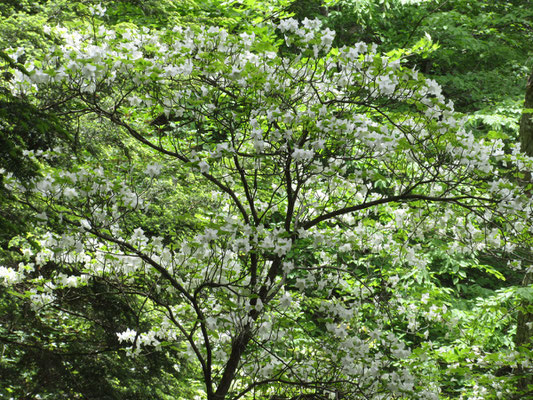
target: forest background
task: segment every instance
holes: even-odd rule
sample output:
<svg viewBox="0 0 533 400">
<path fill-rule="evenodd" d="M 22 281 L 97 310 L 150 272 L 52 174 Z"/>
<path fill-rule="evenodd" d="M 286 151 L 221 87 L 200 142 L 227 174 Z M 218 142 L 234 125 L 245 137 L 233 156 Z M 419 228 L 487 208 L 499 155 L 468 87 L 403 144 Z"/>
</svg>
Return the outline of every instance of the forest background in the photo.
<svg viewBox="0 0 533 400">
<path fill-rule="evenodd" d="M 36 72 L 56 69 L 67 63 L 57 51 L 68 34 L 79 32 L 96 46 L 108 29 L 118 32 L 160 32 L 178 27 L 197 32 L 220 26 L 239 41 L 257 37 L 255 52 L 268 51 L 299 65 L 298 53 L 285 38 L 291 32 L 282 21 L 320 19 L 322 35 L 335 30 L 331 45 L 337 64 L 321 53 L 314 71 L 342 68 L 342 48 L 376 43 L 376 52 L 440 84 L 443 97 L 454 102 L 454 115 L 477 142 L 496 143 L 518 165 L 516 147 L 533 157 L 533 129 L 527 117 L 533 107 L 532 71 L 533 5 L 530 1 L 403 0 L 191 1 L 156 0 L 103 2 L 43 1 L 5 1 L 0 4 L 0 46 L 2 81 L 0 88 L 0 167 L 2 171 L 0 197 L 0 397 L 10 399 L 382 399 L 397 398 L 524 399 L 532 395 L 531 335 L 533 290 L 527 270 L 531 264 L 531 202 L 531 164 L 515 169 L 500 159 L 492 161 L 500 174 L 521 189 L 519 212 L 508 219 L 519 229 L 487 216 L 508 245 L 456 247 L 450 233 L 456 224 L 478 233 L 471 242 L 490 242 L 485 225 L 466 214 L 455 214 L 444 232 L 435 227 L 417 238 L 416 231 L 442 210 L 429 206 L 423 192 L 415 192 L 417 204 L 394 192 L 397 180 L 414 179 L 408 162 L 391 172 L 378 163 L 341 152 L 342 143 L 326 138 L 319 162 L 325 165 L 330 155 L 341 151 L 340 182 L 355 170 L 365 170 L 365 183 L 377 200 L 375 211 L 345 220 L 336 215 L 331 221 L 310 212 L 306 223 L 322 229 L 325 244 L 312 237 L 296 239 L 283 203 L 291 204 L 291 183 L 286 187 L 287 199 L 253 227 L 265 226 L 264 241 L 253 250 L 236 249 L 237 261 L 224 258 L 237 237 L 223 238 L 225 223 L 213 212 L 229 202 L 213 192 L 224 185 L 214 181 L 225 167 L 203 164 L 189 155 L 215 149 L 224 153 L 225 132 L 218 126 L 263 105 L 255 93 L 238 99 L 222 117 L 212 110 L 204 122 L 187 125 L 189 153 L 173 142 L 189 171 L 161 155 L 173 146 L 161 140 L 186 125 L 161 104 L 143 111 L 135 99 L 120 113 L 143 126 L 146 133 L 138 136 L 125 121 L 105 112 L 103 105 L 114 99 L 114 89 L 102 87 L 86 96 L 75 79 L 55 86 Z M 356 95 L 355 108 L 377 124 L 399 126 L 402 114 L 424 112 L 426 104 L 416 97 L 413 107 L 369 96 L 371 108 Z M 216 280 L 198 266 L 240 263 L 242 267 L 281 265 L 283 256 L 296 261 L 295 269 L 266 270 L 262 287 L 228 274 L 229 280 Z M 86 201 L 77 197 L 85 180 L 111 185 L 119 201 L 120 234 L 103 224 L 98 228 L 94 204 L 111 204 L 114 200 L 85 187 Z M 183 250 L 180 243 L 207 243 L 204 256 L 191 252 L 195 264 L 182 275 L 145 258 L 168 247 L 173 264 Z M 64 254 L 60 238 L 79 234 L 85 250 L 68 250 L 98 263 L 97 252 L 106 252 L 116 271 L 95 270 Z M 483 197 L 491 180 L 483 176 L 465 192 L 458 182 L 438 181 L 471 198 L 466 205 L 478 217 L 494 205 Z M 412 260 L 398 247 L 374 249 L 335 238 L 378 234 L 382 229 L 385 241 L 404 243 L 415 251 Z M 29 195 L 29 189 L 51 175 L 62 196 Z M 12 86 L 25 75 L 44 88 L 21 95 Z M 257 201 L 270 197 L 276 179 L 259 177 Z M 352 194 L 348 190 L 327 201 L 322 215 L 334 214 L 331 203 L 350 204 Z M 151 76 L 146 91 L 164 98 L 167 87 Z M 228 328 L 234 307 L 246 310 L 238 329 Z M 427 130 L 437 132 L 444 117 L 427 116 Z M 198 60 L 204 68 L 219 68 L 216 57 Z M 254 202 L 243 183 L 242 192 L 255 219 Z M 137 258 L 140 263 L 125 271 L 123 256 Z M 320 182 L 308 195 L 326 192 L 332 187 Z M 311 275 L 311 271 L 333 267 L 336 275 Z M 179 295 L 167 289 L 163 281 L 176 290 L 199 278 Z M 249 328 L 250 336 L 240 351 L 236 343 Z M 238 184 L 225 193 L 240 199 Z M 351 339 L 359 347 L 334 347 Z M 416 153 L 416 140 L 403 150 Z M 326 110 L 340 117 L 345 109 Z M 134 201 L 122 188 L 133 188 Z M 359 217 L 366 230 L 355 230 Z M 239 217 L 239 209 L 229 207 L 229 212 Z M 159 50 L 147 47 L 144 57 Z M 202 308 L 217 310 L 210 317 Z M 146 70 L 139 60 L 134 69 Z M 146 138 L 161 147 L 147 146 Z M 210 83 L 202 74 L 197 82 Z"/>
</svg>

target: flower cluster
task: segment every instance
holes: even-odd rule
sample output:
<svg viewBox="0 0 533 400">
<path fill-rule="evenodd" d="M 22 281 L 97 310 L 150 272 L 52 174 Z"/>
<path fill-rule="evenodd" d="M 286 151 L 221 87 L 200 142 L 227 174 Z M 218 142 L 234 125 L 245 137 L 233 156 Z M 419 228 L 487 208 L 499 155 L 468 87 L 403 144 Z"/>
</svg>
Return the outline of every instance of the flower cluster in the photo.
<svg viewBox="0 0 533 400">
<path fill-rule="evenodd" d="M 79 288 L 101 279 L 122 293 L 143 298 L 138 324 L 116 334 L 118 340 L 137 354 L 149 347 L 158 352 L 168 342 L 178 343 L 209 377 L 234 377 L 240 382 L 228 387 L 247 388 L 263 381 L 308 383 L 330 393 L 344 392 L 376 399 L 389 392 L 393 397 L 438 398 L 438 382 L 431 382 L 424 372 L 439 368 L 439 358 L 419 340 L 429 338 L 431 326 L 441 327 L 452 322 L 448 308 L 431 289 L 434 239 L 439 238 L 442 254 L 449 257 L 474 256 L 479 252 L 503 252 L 510 255 L 531 237 L 533 208 L 529 194 L 508 175 L 533 168 L 533 160 L 514 152 L 506 155 L 502 141 L 476 140 L 445 99 L 437 83 L 402 65 L 402 60 L 379 54 L 376 46 L 359 43 L 349 48 L 331 49 L 335 34 L 315 20 L 284 19 L 271 29 L 283 35 L 291 55 L 279 56 L 273 44 L 250 32 L 235 36 L 220 28 L 129 29 L 72 32 L 60 26 L 49 30 L 63 43 L 36 63 L 26 65 L 29 77 L 15 70 L 9 89 L 41 101 L 42 90 L 58 86 L 79 110 L 77 101 L 157 156 L 158 161 L 122 170 L 105 162 L 65 171 L 42 159 L 47 171 L 26 186 L 6 175 L 5 187 L 37 211 L 36 218 L 43 227 L 63 226 L 61 232 L 41 234 L 37 248 L 26 247 L 27 262 L 17 269 L 0 266 L 0 285 L 34 284 L 28 295 L 37 311 L 62 300 L 54 294 Z M 205 183 L 211 203 L 203 206 L 195 231 L 180 235 L 157 233 L 147 220 L 158 200 L 157 185 L 167 183 L 175 172 Z M 45 278 L 31 266 L 45 267 L 49 262 L 60 267 Z M 182 212 L 174 198 L 164 204 L 174 212 Z M 105 11 L 96 6 L 94 13 L 100 15 Z"/>
</svg>

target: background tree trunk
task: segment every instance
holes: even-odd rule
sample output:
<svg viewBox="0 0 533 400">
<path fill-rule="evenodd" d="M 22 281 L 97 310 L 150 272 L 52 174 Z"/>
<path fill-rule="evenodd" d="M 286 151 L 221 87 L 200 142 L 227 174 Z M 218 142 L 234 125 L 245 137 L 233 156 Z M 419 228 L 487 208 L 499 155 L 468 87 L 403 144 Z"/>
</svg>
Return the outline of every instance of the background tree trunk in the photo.
<svg viewBox="0 0 533 400">
<path fill-rule="evenodd" d="M 524 110 L 520 122 L 520 131 L 519 135 L 520 137 L 521 149 L 524 153 L 530 156 L 533 156 L 533 87 L 533 70 L 527 82 L 525 99 L 524 106 Z"/>
<path fill-rule="evenodd" d="M 533 69 L 527 83 L 524 105 L 524 110 L 521 117 L 519 134 L 520 138 L 521 150 L 529 156 L 533 156 Z M 531 338 L 533 334 L 533 313 L 525 311 L 519 311 L 517 319 L 517 329 L 515 339 L 516 346 L 526 346 L 531 344 Z M 527 390 L 528 386 L 533 384 L 533 377 L 526 376 L 521 379 L 519 384 L 521 389 Z M 533 283 L 533 273 L 530 268 L 526 273 L 522 283 L 526 286 Z M 531 180 L 531 173 L 526 173 L 526 182 Z M 529 303 L 523 302 L 522 307 L 527 307 Z"/>
</svg>

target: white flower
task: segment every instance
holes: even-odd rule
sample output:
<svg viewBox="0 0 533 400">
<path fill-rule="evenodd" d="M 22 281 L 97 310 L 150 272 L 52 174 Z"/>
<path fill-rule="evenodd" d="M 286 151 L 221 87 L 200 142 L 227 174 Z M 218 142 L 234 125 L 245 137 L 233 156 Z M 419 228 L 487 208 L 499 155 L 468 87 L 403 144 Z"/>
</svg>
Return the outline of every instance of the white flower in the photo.
<svg viewBox="0 0 533 400">
<path fill-rule="evenodd" d="M 204 161 L 200 161 L 198 165 L 199 168 L 201 173 L 208 173 L 210 168 L 208 164 Z"/>
<path fill-rule="evenodd" d="M 205 229 L 205 230 L 203 235 L 198 235 L 197 240 L 201 243 L 208 243 L 218 238 L 218 235 L 217 230 L 209 228 Z"/>
<path fill-rule="evenodd" d="M 77 287 L 79 282 L 77 276 L 68 276 L 64 274 L 60 274 L 58 281 L 58 283 L 64 286 L 69 287 Z"/>
<path fill-rule="evenodd" d="M 298 290 L 302 291 L 306 288 L 307 284 L 305 279 L 299 278 L 298 278 L 295 285 L 298 289 Z"/>
<path fill-rule="evenodd" d="M 280 301 L 280 305 L 282 309 L 286 309 L 291 305 L 292 301 L 292 298 L 290 294 L 291 293 L 285 292 L 281 298 Z"/>
<path fill-rule="evenodd" d="M 91 228 L 91 226 L 88 220 L 87 219 L 83 219 L 81 220 L 80 221 L 80 225 L 82 229 L 90 230 Z"/>
<path fill-rule="evenodd" d="M 32 310 L 36 310 L 45 306 L 52 303 L 55 299 L 54 295 L 50 293 L 41 293 L 39 294 L 34 294 L 30 296 L 31 306 Z"/>
<path fill-rule="evenodd" d="M 386 76 L 382 76 L 378 77 L 377 82 L 379 89 L 382 94 L 387 95 L 393 94 L 394 91 L 396 87 L 396 85 L 391 79 L 389 75 L 384 75 Z"/>
<path fill-rule="evenodd" d="M 252 44 L 255 39 L 255 35 L 254 33 L 248 34 L 246 33 L 242 33 L 241 32 L 240 37 L 245 48 L 249 48 Z"/>
<path fill-rule="evenodd" d="M 31 78 L 36 84 L 44 83 L 48 82 L 50 80 L 50 76 L 42 71 L 40 70 L 35 70 L 33 74 L 32 73 Z"/>
<path fill-rule="evenodd" d="M 6 286 L 6 287 L 14 284 L 18 282 L 20 277 L 18 273 L 14 269 L 1 266 L 0 267 L 0 283 L 2 286 Z"/>
<path fill-rule="evenodd" d="M 132 237 L 131 236 L 132 241 L 137 242 L 137 241 L 146 243 L 147 238 L 144 234 L 143 228 L 139 227 L 134 230 Z"/>
<path fill-rule="evenodd" d="M 345 244 L 339 247 L 339 252 L 346 252 L 350 251 L 352 247 L 350 243 L 345 243 Z"/>
<path fill-rule="evenodd" d="M 434 80 L 430 79 L 426 79 L 426 83 L 428 91 L 428 93 L 436 96 L 440 96 L 441 94 L 441 88 L 438 83 Z"/>
<path fill-rule="evenodd" d="M 217 320 L 215 317 L 211 316 L 209 316 L 208 318 L 207 316 L 205 323 L 206 321 L 206 327 L 209 329 L 213 329 L 213 330 L 217 328 Z"/>
<path fill-rule="evenodd" d="M 129 100 L 130 105 L 134 107 L 139 105 L 142 103 L 142 99 L 137 96 L 134 95 L 127 98 L 128 102 Z"/>
<path fill-rule="evenodd" d="M 189 59 L 188 58 L 182 66 L 180 66 L 181 73 L 184 75 L 189 75 L 192 73 L 193 69 L 193 65 L 191 60 Z"/>
<path fill-rule="evenodd" d="M 283 264 L 283 272 L 287 274 L 291 272 L 294 268 L 295 267 L 293 262 L 291 261 L 284 261 Z"/>
<path fill-rule="evenodd" d="M 314 155 L 314 151 L 312 150 L 307 150 L 296 148 L 295 149 L 292 154 L 292 157 L 297 161 L 303 161 L 312 159 Z"/>
<path fill-rule="evenodd" d="M 278 239 L 278 240 L 275 246 L 274 251 L 278 256 L 282 256 L 286 254 L 291 250 L 292 244 L 291 240 L 287 239 Z"/>
<path fill-rule="evenodd" d="M 310 30 L 317 30 L 321 28 L 322 22 L 318 19 L 316 18 L 311 20 L 306 17 L 306 18 L 301 22 L 304 27 Z M 326 30 L 330 30 L 328 29 L 326 28 Z"/>
<path fill-rule="evenodd" d="M 101 17 L 105 15 L 106 7 L 104 7 L 100 4 L 97 4 L 99 5 L 89 7 L 89 10 L 92 15 L 99 16 Z"/>
<path fill-rule="evenodd" d="M 128 342 L 132 342 L 134 341 L 137 334 L 137 332 L 128 328 L 127 330 L 121 333 L 117 333 L 117 335 L 119 342 L 124 342 L 124 341 Z"/>
<path fill-rule="evenodd" d="M 353 46 L 354 52 L 354 59 L 358 54 L 367 52 L 368 48 L 367 44 L 363 42 L 358 42 Z"/>
<path fill-rule="evenodd" d="M 43 221 L 47 221 L 48 219 L 47 214 L 44 212 L 37 214 L 34 216 L 39 220 Z"/>
<path fill-rule="evenodd" d="M 73 188 L 66 188 L 63 194 L 66 199 L 73 199 L 77 197 L 78 196 L 78 192 Z"/>
<path fill-rule="evenodd" d="M 323 35 L 321 39 L 321 43 L 323 47 L 329 48 L 332 44 L 336 33 L 328 28 L 327 28 L 323 31 Z"/>
<path fill-rule="evenodd" d="M 298 21 L 292 18 L 288 18 L 288 19 L 281 20 L 279 26 L 278 24 L 279 29 L 283 32 L 291 31 L 295 31 L 298 27 Z"/>
<path fill-rule="evenodd" d="M 263 309 L 263 303 L 259 297 L 257 300 L 257 302 L 255 306 L 255 310 L 259 312 L 260 311 Z"/>
<path fill-rule="evenodd" d="M 152 178 L 156 177 L 156 176 L 160 175 L 162 169 L 162 165 L 161 164 L 153 163 L 155 164 L 151 164 L 147 165 L 147 166 L 144 172 L 145 172 L 145 174 Z"/>
<path fill-rule="evenodd" d="M 86 64 L 82 69 L 82 73 L 85 77 L 90 78 L 95 76 L 95 71 L 96 73 L 97 67 L 94 65 L 90 64 Z"/>
</svg>

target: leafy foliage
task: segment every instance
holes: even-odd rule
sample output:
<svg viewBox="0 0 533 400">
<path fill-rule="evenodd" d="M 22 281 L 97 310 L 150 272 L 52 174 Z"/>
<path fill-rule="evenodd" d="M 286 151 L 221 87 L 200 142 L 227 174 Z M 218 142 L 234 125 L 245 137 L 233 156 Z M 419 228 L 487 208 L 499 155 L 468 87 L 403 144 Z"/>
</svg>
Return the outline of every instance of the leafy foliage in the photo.
<svg viewBox="0 0 533 400">
<path fill-rule="evenodd" d="M 56 18 L 67 26 L 47 29 L 46 42 L 35 41 L 27 56 L 11 48 L 4 91 L 7 107 L 8 137 L 19 148 L 47 146 L 48 127 L 63 126 L 74 135 L 68 148 L 55 132 L 49 139 L 63 145 L 48 151 L 13 152 L 13 165 L 28 165 L 25 175 L 20 168 L 3 169 L 6 204 L 32 215 L 39 225 L 12 239 L 0 270 L 3 355 L 1 367 L 5 396 L 56 398 L 264 398 L 274 399 L 317 398 L 509 398 L 529 395 L 517 382 L 530 372 L 531 348 L 513 343 L 517 311 L 529 311 L 532 288 L 517 286 L 524 265 L 531 262 L 531 185 L 526 176 L 533 160 L 520 154 L 513 142 L 519 110 L 508 88 L 484 86 L 476 93 L 476 78 L 496 75 L 491 66 L 507 70 L 509 58 L 522 61 L 527 50 L 515 34 L 523 33 L 528 14 L 523 1 L 512 3 L 525 13 L 499 37 L 494 22 L 508 11 L 511 3 L 375 1 L 277 4 L 274 14 L 268 3 L 233 3 L 224 13 L 219 2 L 151 2 L 115 2 L 106 10 L 96 4 L 42 2 L 42 10 L 61 9 Z M 463 111 L 479 108 L 493 88 L 497 99 L 509 95 L 496 112 L 489 106 L 470 117 L 471 134 L 435 81 L 412 69 L 416 63 L 443 81 Z M 318 21 L 285 19 L 290 11 L 302 17 L 316 11 L 327 26 L 355 26 L 336 37 Z M 487 45 L 503 39 L 507 59 Z M 227 29 L 198 26 L 202 20 L 214 20 Z M 359 42 L 355 38 L 378 40 L 381 49 Z M 460 72 L 457 82 L 446 81 L 452 71 Z M 27 4 L 17 8 L 33 19 Z M 352 47 L 334 48 L 332 43 L 350 43 Z M 487 62 L 472 59 L 480 52 Z M 73 12 L 83 18 L 70 23 Z M 30 118 L 40 121 L 33 131 Z"/>
</svg>

